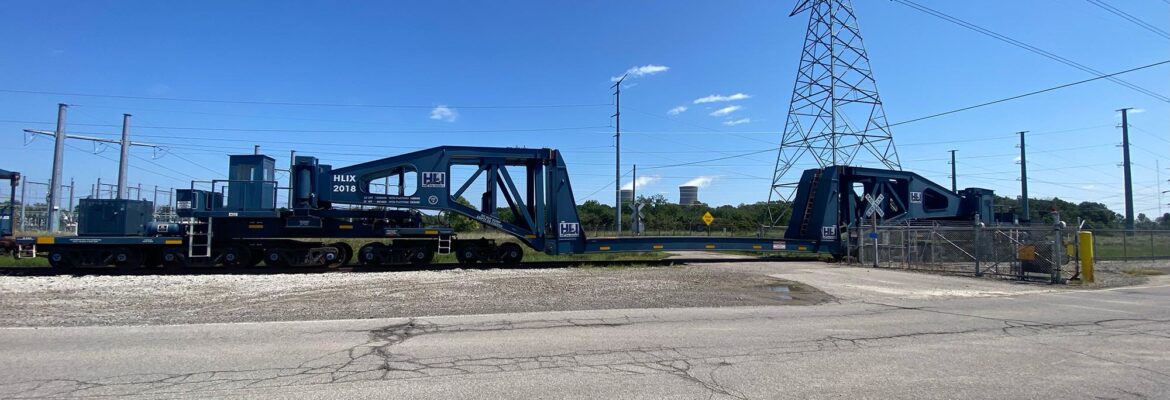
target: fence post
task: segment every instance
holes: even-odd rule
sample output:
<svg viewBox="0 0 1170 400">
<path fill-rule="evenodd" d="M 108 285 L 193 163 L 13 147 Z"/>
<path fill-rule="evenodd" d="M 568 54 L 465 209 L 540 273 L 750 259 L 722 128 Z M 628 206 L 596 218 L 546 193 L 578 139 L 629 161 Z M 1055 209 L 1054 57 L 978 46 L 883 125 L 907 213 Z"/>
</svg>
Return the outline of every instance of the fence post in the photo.
<svg viewBox="0 0 1170 400">
<path fill-rule="evenodd" d="M 1130 232 L 1126 231 L 1122 236 L 1123 244 L 1123 262 L 1128 262 L 1128 249 L 1127 236 L 1128 238 Z"/>
<path fill-rule="evenodd" d="M 1150 230 L 1152 231 L 1149 231 L 1150 243 L 1148 254 L 1147 254 L 1151 260 L 1155 259 L 1154 235 L 1154 231 Z"/>
<path fill-rule="evenodd" d="M 981 254 L 981 230 L 980 223 L 976 223 L 974 226 L 974 240 L 975 276 L 980 277 L 983 275 L 980 264 Z"/>
<path fill-rule="evenodd" d="M 1054 238 L 1052 259 L 1053 263 L 1051 274 L 1051 283 L 1056 284 L 1060 283 L 1061 277 L 1062 254 L 1064 250 L 1063 245 L 1061 224 L 1059 219 L 1054 227 Z"/>
</svg>

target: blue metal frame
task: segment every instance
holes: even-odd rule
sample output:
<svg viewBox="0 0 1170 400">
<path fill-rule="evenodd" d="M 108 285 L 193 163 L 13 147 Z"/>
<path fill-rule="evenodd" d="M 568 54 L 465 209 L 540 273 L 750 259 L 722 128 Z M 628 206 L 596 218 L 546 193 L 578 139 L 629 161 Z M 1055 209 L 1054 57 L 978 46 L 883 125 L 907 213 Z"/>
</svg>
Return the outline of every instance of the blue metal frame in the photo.
<svg viewBox="0 0 1170 400">
<path fill-rule="evenodd" d="M 8 205 L 7 207 L 0 208 L 0 216 L 6 217 L 7 224 L 0 223 L 0 238 L 11 236 L 14 234 L 16 222 L 14 216 L 16 192 L 16 188 L 19 184 L 21 174 L 17 172 L 0 169 L 0 180 L 8 180 L 10 184 L 10 193 Z"/>
<path fill-rule="evenodd" d="M 877 217 L 879 223 L 891 223 L 915 219 L 934 220 L 960 220 L 989 223 L 995 221 L 992 209 L 993 191 L 979 188 L 969 188 L 956 193 L 913 172 L 845 166 L 831 166 L 826 168 L 805 170 L 793 203 L 793 213 L 784 237 L 791 240 L 799 239 L 824 242 L 839 242 L 844 229 L 854 227 L 868 219 L 864 214 L 869 206 L 864 199 L 864 195 L 883 199 L 878 206 L 885 215 Z"/>
<path fill-rule="evenodd" d="M 585 252 L 585 236 L 581 230 L 566 165 L 559 152 L 552 149 L 536 149 L 442 146 L 337 169 L 319 164 L 312 157 L 299 157 L 293 168 L 296 178 L 291 185 L 294 196 L 294 209 L 320 207 L 330 203 L 380 206 L 456 212 L 516 237 L 534 249 L 552 254 Z M 386 194 L 374 193 L 370 190 L 371 182 L 392 175 L 402 176 L 407 172 L 415 172 L 417 181 L 415 193 Z M 456 202 L 483 175 L 485 184 L 480 210 Z M 450 180 L 451 167 L 456 165 L 476 166 L 477 170 L 456 188 Z M 517 221 L 504 221 L 499 217 L 495 200 L 501 194 L 516 217 Z M 513 180 L 507 167 L 524 167 L 527 185 L 522 193 Z M 305 181 L 316 185 L 313 191 L 304 190 Z M 301 176 L 306 170 L 315 172 L 310 180 Z"/>
</svg>

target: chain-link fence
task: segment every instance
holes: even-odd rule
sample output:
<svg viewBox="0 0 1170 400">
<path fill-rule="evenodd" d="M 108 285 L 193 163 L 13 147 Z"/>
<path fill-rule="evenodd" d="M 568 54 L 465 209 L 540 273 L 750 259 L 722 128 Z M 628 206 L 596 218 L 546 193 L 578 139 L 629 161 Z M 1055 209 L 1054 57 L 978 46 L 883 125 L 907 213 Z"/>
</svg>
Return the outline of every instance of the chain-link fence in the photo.
<svg viewBox="0 0 1170 400">
<path fill-rule="evenodd" d="M 1051 226 L 1019 226 L 985 227 L 931 223 L 898 225 L 864 226 L 850 230 L 848 245 L 849 258 L 863 265 L 981 276 L 994 276 L 1024 280 L 1037 280 L 1059 283 L 1076 277 L 1080 267 L 1076 258 L 1077 236 L 1073 230 Z"/>
<path fill-rule="evenodd" d="M 1094 238 L 1094 250 L 1095 258 L 1099 260 L 1119 260 L 1123 261 L 1136 260 L 1161 260 L 1170 259 L 1170 230 L 1136 230 L 1132 231 L 1120 230 L 1093 230 Z"/>
<path fill-rule="evenodd" d="M 48 195 L 50 185 L 46 182 L 38 182 L 26 178 L 20 182 L 13 208 L 13 221 L 7 221 L 15 232 L 22 234 L 50 232 Z M 82 198 L 115 198 L 116 186 L 99 181 L 86 187 L 72 181 L 67 185 L 62 185 L 59 191 L 58 218 L 59 234 L 71 234 L 77 232 L 76 206 Z M 127 197 L 133 199 L 148 200 L 155 203 L 154 221 L 167 222 L 177 222 L 173 204 L 174 188 L 149 187 L 144 189 L 141 184 L 127 187 Z M 5 194 L 2 207 L 7 206 L 7 194 Z"/>
</svg>

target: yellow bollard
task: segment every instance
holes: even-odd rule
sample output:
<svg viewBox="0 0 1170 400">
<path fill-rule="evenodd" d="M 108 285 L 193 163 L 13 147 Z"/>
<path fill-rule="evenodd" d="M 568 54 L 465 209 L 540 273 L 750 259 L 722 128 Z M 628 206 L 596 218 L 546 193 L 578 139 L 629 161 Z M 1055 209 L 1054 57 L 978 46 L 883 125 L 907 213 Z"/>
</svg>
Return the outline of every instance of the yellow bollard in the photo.
<svg viewBox="0 0 1170 400">
<path fill-rule="evenodd" d="M 1093 249 L 1093 236 L 1091 232 L 1087 231 L 1078 231 L 1079 255 L 1081 263 L 1081 281 L 1084 283 L 1094 283 L 1094 269 L 1093 262 L 1094 258 Z"/>
</svg>

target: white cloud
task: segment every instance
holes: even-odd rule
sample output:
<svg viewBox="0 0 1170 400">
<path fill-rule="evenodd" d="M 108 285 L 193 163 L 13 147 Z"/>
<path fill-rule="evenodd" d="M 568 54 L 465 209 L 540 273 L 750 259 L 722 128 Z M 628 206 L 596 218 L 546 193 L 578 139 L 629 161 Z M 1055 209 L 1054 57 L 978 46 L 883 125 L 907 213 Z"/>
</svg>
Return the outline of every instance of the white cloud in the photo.
<svg viewBox="0 0 1170 400">
<path fill-rule="evenodd" d="M 733 126 L 742 124 L 746 124 L 751 122 L 751 118 L 740 118 L 742 119 L 731 120 L 727 120 L 723 122 L 723 124 L 729 126 Z"/>
<path fill-rule="evenodd" d="M 671 109 L 666 112 L 670 115 L 678 115 L 684 112 L 689 108 L 685 106 L 678 106 Z"/>
<path fill-rule="evenodd" d="M 694 186 L 702 188 L 708 186 L 715 180 L 716 176 L 699 176 L 688 181 L 679 186 Z"/>
<path fill-rule="evenodd" d="M 635 189 L 635 182 L 638 188 L 660 181 L 660 177 L 656 175 L 648 175 L 646 176 L 640 176 L 635 179 L 635 181 L 629 182 L 622 185 L 621 190 L 628 190 Z"/>
<path fill-rule="evenodd" d="M 730 106 L 719 109 L 709 114 L 712 116 L 720 117 L 728 115 L 743 108 L 737 105 L 736 105 Z"/>
<path fill-rule="evenodd" d="M 669 70 L 669 67 L 660 65 L 648 64 L 649 65 L 631 67 L 622 75 L 611 77 L 611 82 L 615 82 L 619 80 L 624 76 L 631 78 L 633 78 L 655 74 Z"/>
<path fill-rule="evenodd" d="M 696 104 L 733 101 L 746 99 L 752 96 L 742 93 L 736 93 L 730 96 L 718 95 L 711 95 L 694 100 L 693 103 Z"/>
<path fill-rule="evenodd" d="M 440 120 L 448 122 L 452 122 L 456 120 L 459 115 L 456 110 L 445 105 L 440 105 L 432 109 L 430 115 L 430 119 L 436 120 Z"/>
</svg>

